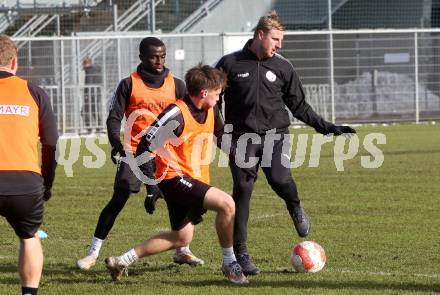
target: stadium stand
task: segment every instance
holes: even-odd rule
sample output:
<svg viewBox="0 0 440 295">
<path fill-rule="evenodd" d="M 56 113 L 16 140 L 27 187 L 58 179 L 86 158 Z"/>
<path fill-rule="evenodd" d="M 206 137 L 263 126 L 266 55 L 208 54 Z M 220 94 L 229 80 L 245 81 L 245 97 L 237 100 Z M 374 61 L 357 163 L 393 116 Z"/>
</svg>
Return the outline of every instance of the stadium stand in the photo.
<svg viewBox="0 0 440 295">
<path fill-rule="evenodd" d="M 271 9 L 274 1 L 272 0 L 257 1 L 247 0 L 238 1 L 232 0 L 210 0 L 205 3 L 186 19 L 177 26 L 173 31 L 176 33 L 190 32 L 194 33 L 199 32 L 248 32 L 253 30 L 260 16 L 264 14 Z M 226 17 L 228 21 L 224 21 Z"/>
<path fill-rule="evenodd" d="M 422 27 L 430 27 L 431 11 L 430 6 L 435 4 L 436 0 L 431 1 L 395 0 L 390 0 L 386 1 L 376 0 L 365 1 L 361 0 L 332 0 L 332 29 L 339 29 L 407 28 Z M 328 29 L 328 12 L 327 1 L 315 0 L 277 0 L 274 5 L 274 9 L 279 12 L 280 17 L 283 19 L 288 30 L 301 30 L 324 29 Z"/>
<path fill-rule="evenodd" d="M 81 131 L 80 100 L 87 87 L 98 88 L 108 101 L 119 79 L 130 73 L 137 63 L 137 46 L 142 36 L 156 34 L 166 43 L 168 55 L 167 64 L 177 76 L 182 77 L 188 68 L 201 61 L 212 64 L 225 53 L 241 48 L 261 15 L 275 8 L 288 29 L 280 53 L 291 61 L 301 77 L 308 97 L 316 110 L 328 120 L 334 117 L 348 121 L 350 115 L 366 121 L 411 120 L 417 115 L 426 118 L 436 117 L 440 112 L 440 60 L 439 55 L 440 33 L 436 30 L 419 32 L 414 28 L 440 28 L 440 0 L 391 0 L 387 1 L 331 0 L 331 14 L 333 34 L 329 33 L 328 1 L 324 0 L 144 0 L 77 0 L 73 1 L 55 0 L 0 0 L 0 31 L 14 37 L 19 47 L 20 75 L 43 87 L 50 93 L 63 133 L 76 134 Z M 84 85 L 84 73 L 81 64 L 87 56 L 102 68 L 102 85 Z M 341 34 L 342 29 L 375 29 L 368 32 L 355 31 Z M 95 123 L 97 129 L 103 127 L 103 121 Z"/>
<path fill-rule="evenodd" d="M 16 31 L 10 35 L 19 36 L 34 36 L 43 30 L 48 24 L 54 20 L 56 16 L 64 15 L 74 13 L 89 12 L 98 8 L 98 4 L 103 0 L 86 0 L 82 1 L 74 0 L 42 0 L 38 1 L 32 0 L 5 0 L 0 7 L 0 32 L 4 32 L 10 27 L 12 27 L 10 31 Z M 32 29 L 26 29 L 32 26 Z"/>
</svg>

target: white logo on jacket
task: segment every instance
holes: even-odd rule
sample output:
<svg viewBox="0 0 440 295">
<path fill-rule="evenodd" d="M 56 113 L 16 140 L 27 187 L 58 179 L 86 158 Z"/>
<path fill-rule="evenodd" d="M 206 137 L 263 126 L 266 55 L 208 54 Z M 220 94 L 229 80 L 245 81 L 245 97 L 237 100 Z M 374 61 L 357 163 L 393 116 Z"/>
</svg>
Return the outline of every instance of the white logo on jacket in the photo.
<svg viewBox="0 0 440 295">
<path fill-rule="evenodd" d="M 276 76 L 273 72 L 269 70 L 269 71 L 266 72 L 266 78 L 271 82 L 275 82 L 276 78 Z"/>
<path fill-rule="evenodd" d="M 249 77 L 249 72 L 245 72 L 247 73 L 239 73 L 238 72 L 237 77 L 241 78 L 244 78 Z"/>
</svg>

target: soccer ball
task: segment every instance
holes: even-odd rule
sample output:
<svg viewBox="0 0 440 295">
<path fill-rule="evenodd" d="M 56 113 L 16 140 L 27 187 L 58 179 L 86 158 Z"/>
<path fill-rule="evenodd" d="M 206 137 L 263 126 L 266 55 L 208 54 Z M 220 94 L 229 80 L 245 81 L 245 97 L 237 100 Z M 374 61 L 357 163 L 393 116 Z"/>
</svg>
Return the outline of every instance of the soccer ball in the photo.
<svg viewBox="0 0 440 295">
<path fill-rule="evenodd" d="M 317 243 L 313 241 L 303 241 L 295 246 L 292 252 L 291 261 L 294 268 L 297 272 L 312 272 L 312 273 L 320 271 L 324 266 L 326 262 L 326 255 L 324 249 Z"/>
</svg>

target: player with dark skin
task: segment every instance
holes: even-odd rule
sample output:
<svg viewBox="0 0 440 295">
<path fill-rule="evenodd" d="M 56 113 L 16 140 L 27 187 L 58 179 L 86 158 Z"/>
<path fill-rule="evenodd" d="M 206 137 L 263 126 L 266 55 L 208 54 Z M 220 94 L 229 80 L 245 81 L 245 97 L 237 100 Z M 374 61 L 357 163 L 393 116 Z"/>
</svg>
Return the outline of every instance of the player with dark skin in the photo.
<svg viewBox="0 0 440 295">
<path fill-rule="evenodd" d="M 134 170 L 139 170 L 136 165 L 141 164 L 139 175 L 149 175 L 141 159 L 145 155 L 147 159 L 147 163 L 151 161 L 150 156 L 151 152 L 157 151 L 156 161 L 157 167 L 156 177 L 160 180 L 159 187 L 163 191 L 169 214 L 171 230 L 154 235 L 122 255 L 109 257 L 105 260 L 106 266 L 113 280 L 121 280 L 127 273 L 128 267 L 138 259 L 163 252 L 190 243 L 194 234 L 195 225 L 201 222 L 206 211 L 210 210 L 216 212 L 215 226 L 223 258 L 221 270 L 230 282 L 237 284 L 247 284 L 248 282 L 235 258 L 232 245 L 233 222 L 234 218 L 235 206 L 231 196 L 221 190 L 210 185 L 209 165 L 202 161 L 205 157 L 210 158 L 213 140 L 199 140 L 215 137 L 222 137 L 224 127 L 223 121 L 216 106 L 220 94 L 226 83 L 226 78 L 224 73 L 207 65 L 200 64 L 187 71 L 185 78 L 189 95 L 166 108 L 146 131 L 136 151 L 137 159 L 128 159 Z"/>
<path fill-rule="evenodd" d="M 147 37 L 142 40 L 139 47 L 139 57 L 141 61 L 135 72 L 120 82 L 111 103 L 107 123 L 109 141 L 112 147 L 111 158 L 117 166 L 113 196 L 101 212 L 90 247 L 88 255 L 76 262 L 79 269 L 87 270 L 94 266 L 98 257 L 103 242 L 112 228 L 117 217 L 125 205 L 130 195 L 139 192 L 142 183 L 135 175 L 125 160 L 126 154 L 135 154 L 142 130 L 151 124 L 162 111 L 169 105 L 186 94 L 186 88 L 183 81 L 173 76 L 169 69 L 165 67 L 166 49 L 165 44 L 159 39 L 152 37 Z M 205 262 L 192 254 L 188 246 L 177 248 L 174 262 L 181 264 L 200 265 Z M 147 212 L 151 214 L 155 208 L 155 202 L 160 196 L 160 189 L 155 185 L 146 184 L 147 196 L 144 203 Z M 155 162 L 151 160 L 147 168 L 150 178 L 154 180 Z M 122 121 L 125 116 L 126 120 L 124 128 L 124 139 L 121 143 L 120 133 Z"/>
</svg>

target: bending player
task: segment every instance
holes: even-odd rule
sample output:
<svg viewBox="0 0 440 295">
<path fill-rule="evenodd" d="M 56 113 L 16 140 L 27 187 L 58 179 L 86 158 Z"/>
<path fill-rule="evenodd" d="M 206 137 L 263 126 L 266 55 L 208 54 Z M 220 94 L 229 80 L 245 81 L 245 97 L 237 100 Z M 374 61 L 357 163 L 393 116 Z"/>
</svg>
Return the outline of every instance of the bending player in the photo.
<svg viewBox="0 0 440 295">
<path fill-rule="evenodd" d="M 235 213 L 235 205 L 231 196 L 217 188 L 209 186 L 209 164 L 205 164 L 203 160 L 209 159 L 212 146 L 212 134 L 220 139 L 223 131 L 223 122 L 216 104 L 219 99 L 219 95 L 226 84 L 226 77 L 223 72 L 206 65 L 198 65 L 187 72 L 185 78 L 189 95 L 166 108 L 149 129 L 138 146 L 137 153 L 137 160 L 144 155 L 156 150 L 156 179 L 164 178 L 158 185 L 162 192 L 168 208 L 171 230 L 153 236 L 120 256 L 111 256 L 104 261 L 113 279 L 120 280 L 127 272 L 128 266 L 140 258 L 166 251 L 188 244 L 192 241 L 195 225 L 202 221 L 202 216 L 208 209 L 217 212 L 215 225 L 223 256 L 222 273 L 233 283 L 242 284 L 249 283 L 236 259 L 233 250 L 233 225 Z M 143 176 L 146 172 L 146 163 L 140 165 Z M 167 142 L 165 149 L 155 150 L 162 145 Z"/>
</svg>

